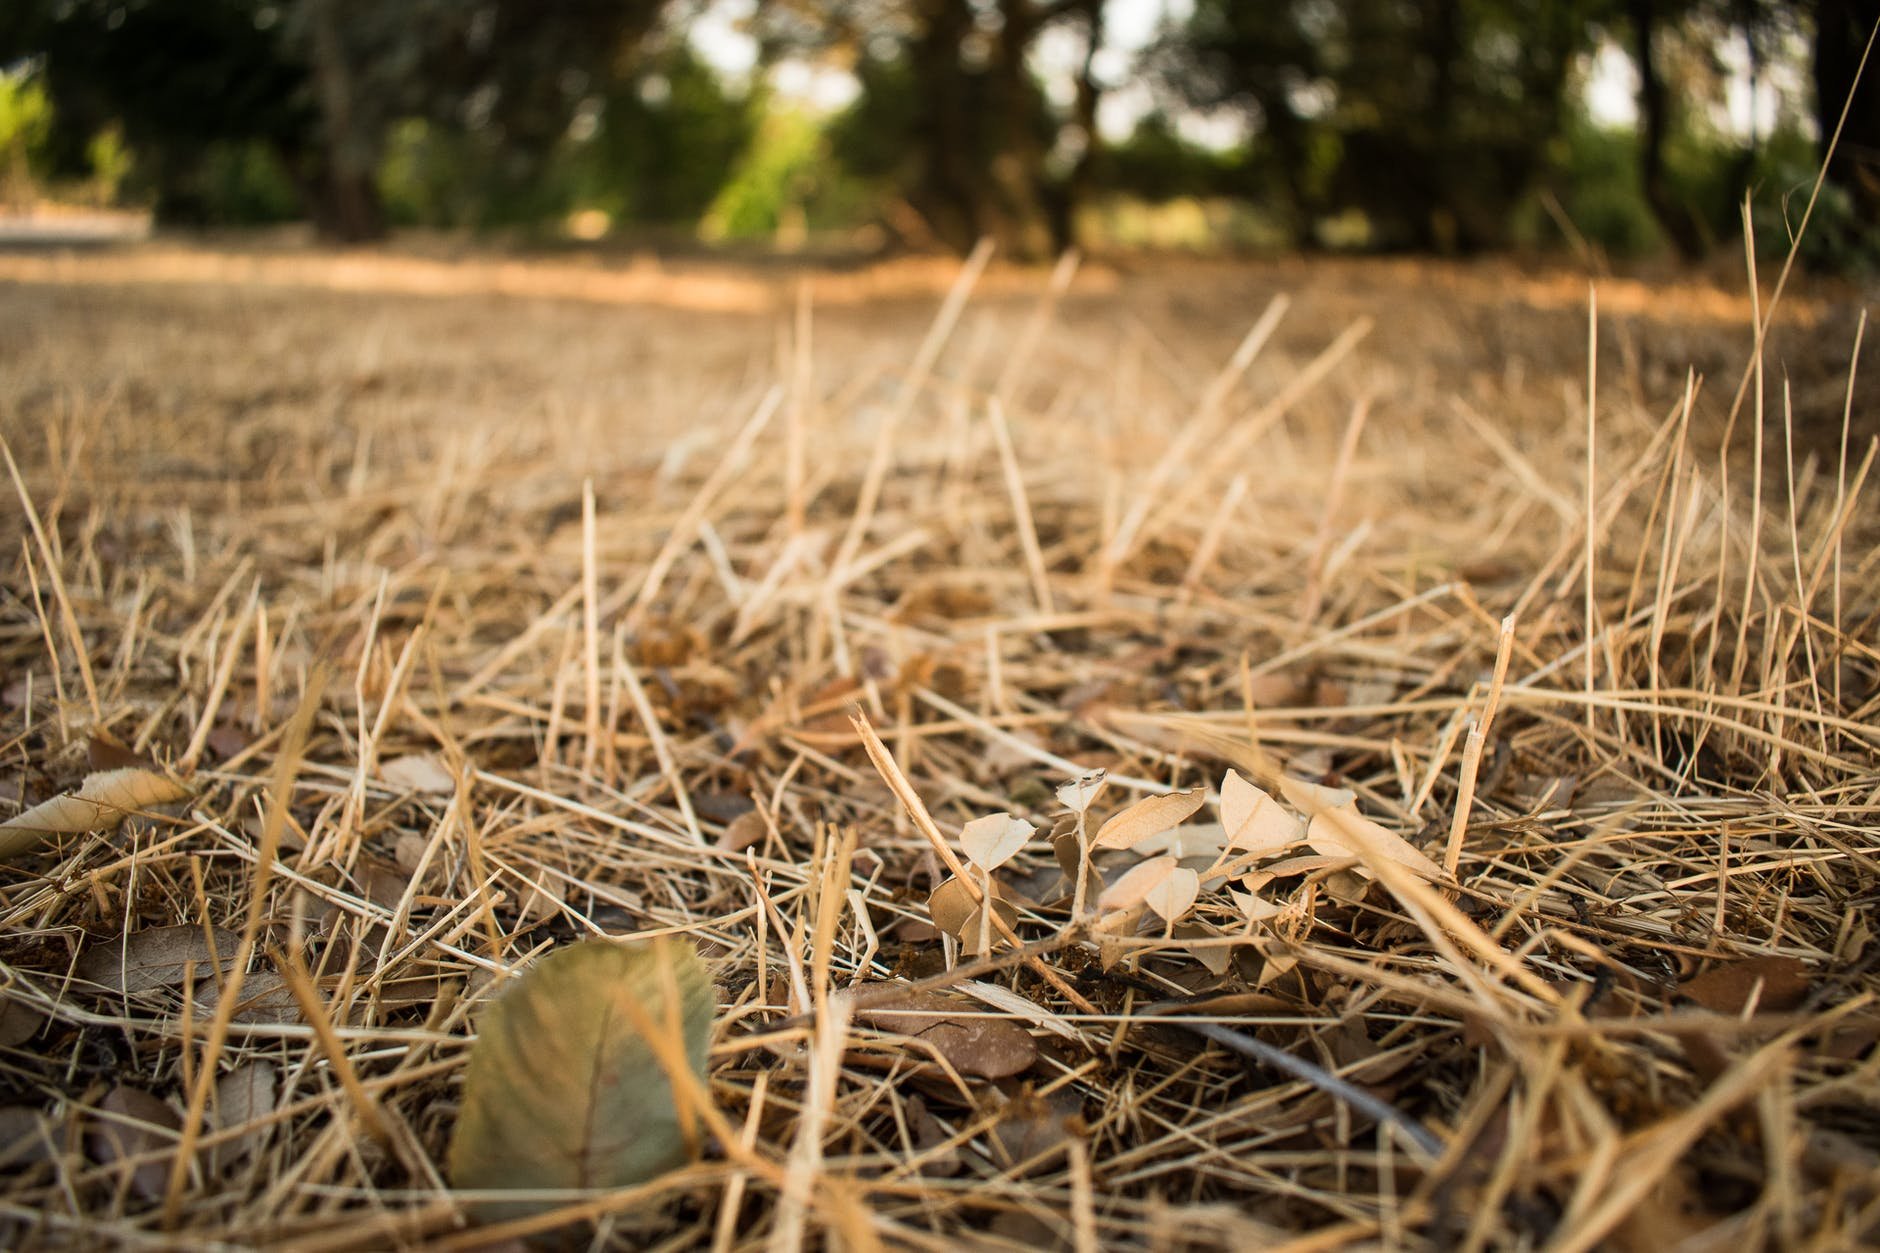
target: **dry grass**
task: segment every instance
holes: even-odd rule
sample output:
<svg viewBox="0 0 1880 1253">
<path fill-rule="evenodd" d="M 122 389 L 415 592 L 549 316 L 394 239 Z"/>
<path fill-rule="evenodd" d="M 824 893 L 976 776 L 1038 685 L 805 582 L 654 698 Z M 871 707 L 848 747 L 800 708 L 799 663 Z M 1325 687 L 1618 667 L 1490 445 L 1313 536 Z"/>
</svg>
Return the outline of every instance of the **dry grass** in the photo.
<svg viewBox="0 0 1880 1253">
<path fill-rule="evenodd" d="M 1595 396 L 1577 282 L 1498 269 L 1291 263 L 1084 275 L 1046 322 L 1033 303 L 1047 276 L 995 271 L 962 306 L 922 274 L 823 277 L 805 304 L 783 276 L 638 274 L 577 291 L 566 273 L 399 262 L 162 253 L 0 260 L 0 423 L 31 505 L 4 580 L 4 784 L 27 806 L 130 751 L 191 780 L 195 801 L 0 869 L 0 1218 L 9 1246 L 258 1245 L 313 1249 L 476 1244 L 439 1176 L 477 1006 L 529 956 L 588 932 L 691 936 L 722 989 L 711 1089 L 738 1141 L 646 1189 L 570 1201 L 599 1246 L 837 1247 L 1839 1247 L 1880 1238 L 1880 935 L 1880 513 L 1871 505 L 1872 408 L 1841 417 L 1822 381 L 1757 375 L 1730 423 L 1754 309 L 1719 288 L 1603 287 Z M 1020 856 L 1022 952 L 948 971 L 924 909 L 938 859 L 846 717 L 859 706 L 941 832 L 1002 808 L 1049 825 L 1069 769 L 1109 768 L 1108 809 L 1133 794 L 1282 770 L 1355 789 L 1362 810 L 1454 867 L 1453 883 L 1387 873 L 1365 893 L 1331 867 L 1264 886 L 1283 914 L 1258 926 L 1208 891 L 1182 934 L 1144 933 L 1108 971 L 1067 923 L 1048 850 Z M 943 1049 L 856 1018 L 843 988 L 895 976 L 1002 985 L 973 1009 L 1031 1032 L 1039 1058 L 1014 1079 L 962 1075 Z M 80 977 L 175 925 L 218 928 L 216 955 L 142 991 L 106 991 Z M 206 1081 L 269 1063 L 279 1097 L 252 1109 Z M 1787 297 L 1787 324 L 1851 339 L 1828 303 Z M 217 1010 L 232 936 L 250 1005 Z M 387 764 L 423 754 L 447 773 L 424 791 Z M 1687 399 L 1685 361 L 1735 362 Z M 193 1153 L 141 1121 L 183 1120 Z M 450 301 L 411 294 L 444 273 Z"/>
</svg>

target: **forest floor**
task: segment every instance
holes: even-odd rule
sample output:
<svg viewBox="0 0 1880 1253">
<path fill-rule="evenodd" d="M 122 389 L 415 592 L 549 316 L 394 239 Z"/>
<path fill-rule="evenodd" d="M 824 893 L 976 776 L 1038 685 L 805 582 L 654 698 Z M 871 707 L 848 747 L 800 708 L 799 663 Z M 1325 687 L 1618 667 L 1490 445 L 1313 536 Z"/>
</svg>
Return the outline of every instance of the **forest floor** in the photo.
<svg viewBox="0 0 1880 1253">
<path fill-rule="evenodd" d="M 1123 260 L 1051 272 L 921 260 L 800 277 L 781 267 L 156 244 L 0 254 L 0 414 L 15 535 L 0 613 L 0 1235 L 5 1247 L 472 1247 L 547 1232 L 577 1248 L 1845 1247 L 1880 1237 L 1880 515 L 1869 480 L 1880 404 L 1849 367 L 1862 328 L 1851 292 L 1796 282 L 1751 370 L 1775 281 L 1601 278 L 1591 344 L 1586 276 L 1504 262 Z M 628 1189 L 544 1195 L 535 1214 L 491 1227 L 447 1187 L 467 1057 L 484 1010 L 532 958 L 590 935 L 688 938 L 718 989 L 696 1161 Z M 1016 852 L 982 823 L 1004 811 L 1038 829 Z M 1007 899 L 995 920 L 971 909 L 986 882 Z M 1063 785 L 1106 769 L 1095 799 Z"/>
</svg>

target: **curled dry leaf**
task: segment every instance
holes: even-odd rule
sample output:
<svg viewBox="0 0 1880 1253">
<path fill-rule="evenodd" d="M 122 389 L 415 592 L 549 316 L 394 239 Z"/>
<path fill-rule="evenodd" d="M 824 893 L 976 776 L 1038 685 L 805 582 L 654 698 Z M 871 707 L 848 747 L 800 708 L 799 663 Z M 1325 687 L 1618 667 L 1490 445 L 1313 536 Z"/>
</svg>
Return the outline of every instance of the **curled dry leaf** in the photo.
<svg viewBox="0 0 1880 1253">
<path fill-rule="evenodd" d="M 1148 896 L 1179 868 L 1177 859 L 1169 855 L 1146 860 L 1133 867 L 1102 892 L 1097 901 L 1098 909 L 1104 913 L 1129 910 L 1146 903 Z"/>
<path fill-rule="evenodd" d="M 1185 915 L 1194 904 L 1199 890 L 1199 879 L 1197 871 L 1178 865 L 1174 867 L 1143 895 L 1143 902 L 1166 921 L 1173 922 Z"/>
<path fill-rule="evenodd" d="M 1098 871 L 1083 858 L 1075 828 L 1054 833 L 1051 842 L 1054 857 L 1070 889 L 1072 900 L 1077 899 L 1077 879 L 1081 864 L 1085 881 L 1081 900 L 1094 901 L 1103 889 L 1103 881 Z"/>
<path fill-rule="evenodd" d="M 929 897 L 928 907 L 935 926 L 969 944 L 976 942 L 981 923 L 979 907 L 967 885 L 960 879 L 950 878 L 940 884 Z M 1017 925 L 1018 908 L 1007 899 L 995 879 L 991 884 L 995 915 L 1005 921 L 1008 927 Z M 995 930 L 994 943 L 999 939 Z"/>
<path fill-rule="evenodd" d="M 690 945 L 672 941 L 627 946 L 592 939 L 557 950 L 528 969 L 484 1013 L 468 1065 L 461 1111 L 449 1150 L 450 1177 L 463 1189 L 625 1188 L 644 1182 L 686 1161 L 696 1122 L 684 1116 L 655 1048 L 641 1029 L 661 1031 L 676 1023 L 680 1039 L 672 1041 L 702 1085 L 715 995 L 704 965 Z M 489 1217 L 518 1216 L 552 1208 L 548 1202 L 517 1202 L 477 1208 Z"/>
<path fill-rule="evenodd" d="M 972 863 L 988 871 L 998 869 L 1019 852 L 1035 831 L 1034 826 L 1007 813 L 999 813 L 969 821 L 961 830 L 959 841 L 962 849 Z"/>
<path fill-rule="evenodd" d="M 1357 858 L 1364 873 L 1372 876 L 1377 859 L 1394 861 L 1422 877 L 1433 880 L 1442 877 L 1442 868 L 1405 840 L 1357 812 L 1355 794 L 1345 789 L 1324 787 L 1287 778 L 1281 783 L 1288 800 L 1309 816 L 1306 841 L 1316 851 L 1327 856 Z"/>
<path fill-rule="evenodd" d="M 379 769 L 380 778 L 389 787 L 398 791 L 434 795 L 450 795 L 456 791 L 456 780 L 448 768 L 433 754 L 426 753 L 400 757 L 384 763 Z"/>
<path fill-rule="evenodd" d="M 1056 793 L 1061 804 L 1074 813 L 1085 813 L 1107 782 L 1107 772 L 1101 768 L 1081 775 L 1076 779 L 1057 788 Z"/>
<path fill-rule="evenodd" d="M 148 1202 L 162 1199 L 170 1172 L 169 1157 L 163 1150 L 174 1146 L 181 1122 L 171 1107 L 146 1091 L 120 1084 L 102 1098 L 86 1139 L 92 1159 L 107 1167 L 127 1162 L 132 1190 Z M 134 1166 L 128 1166 L 128 1159 L 144 1158 Z"/>
<path fill-rule="evenodd" d="M 1229 847 L 1248 853 L 1276 852 L 1304 838 L 1302 824 L 1262 789 L 1230 769 L 1222 781 L 1220 811 Z"/>
<path fill-rule="evenodd" d="M 113 994 L 137 994 L 183 984 L 191 966 L 198 984 L 215 985 L 218 975 L 229 972 L 239 941 L 234 933 L 221 927 L 206 929 L 193 923 L 135 931 L 121 938 L 93 943 L 81 956 L 74 971 L 78 979 Z M 211 969 L 214 962 L 220 962 L 220 972 Z"/>
<path fill-rule="evenodd" d="M 1146 797 L 1118 812 L 1101 826 L 1092 844 L 1097 848 L 1130 848 L 1144 840 L 1175 827 L 1199 810 L 1205 798 L 1205 789 L 1197 788 L 1191 791 Z"/>
<path fill-rule="evenodd" d="M 987 1016 L 970 1003 L 935 993 L 904 990 L 897 985 L 871 984 L 857 990 L 856 1021 L 882 1030 L 917 1038 L 930 1045 L 961 1074 L 990 1079 L 1006 1079 L 1029 1068 L 1037 1056 L 1037 1045 L 1026 1030 L 1007 1020 Z"/>
<path fill-rule="evenodd" d="M 128 767 L 88 775 L 77 793 L 52 798 L 0 824 L 0 860 L 20 856 L 55 836 L 90 833 L 111 828 L 129 814 L 183 801 L 193 794 L 190 788 L 162 774 L 143 769 Z"/>
</svg>

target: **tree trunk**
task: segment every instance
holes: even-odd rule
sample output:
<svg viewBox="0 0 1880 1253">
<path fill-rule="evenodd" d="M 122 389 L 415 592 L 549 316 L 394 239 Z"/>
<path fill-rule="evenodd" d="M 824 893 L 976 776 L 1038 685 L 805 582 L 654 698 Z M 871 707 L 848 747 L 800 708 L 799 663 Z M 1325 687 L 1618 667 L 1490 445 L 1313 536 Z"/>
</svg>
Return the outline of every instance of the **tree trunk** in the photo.
<svg viewBox="0 0 1880 1253">
<path fill-rule="evenodd" d="M 1656 17 L 1653 0 L 1629 0 L 1628 9 L 1634 40 L 1634 58 L 1639 76 L 1638 106 L 1640 119 L 1639 146 L 1640 177 L 1644 194 L 1656 220 L 1681 255 L 1688 260 L 1699 260 L 1704 250 L 1700 231 L 1690 215 L 1675 202 L 1664 168 L 1664 149 L 1670 126 L 1670 104 L 1656 58 Z"/>
<path fill-rule="evenodd" d="M 1838 125 L 1842 127 L 1839 141 L 1829 165 L 1829 178 L 1853 197 L 1857 217 L 1870 225 L 1880 220 L 1880 80 L 1880 57 L 1869 61 L 1864 72 L 1859 70 L 1863 53 L 1880 19 L 1880 0 L 1818 0 L 1813 62 L 1818 141 L 1823 157 Z"/>
<path fill-rule="evenodd" d="M 316 231 L 325 238 L 348 244 L 381 239 L 387 230 L 376 184 L 376 168 L 381 136 L 366 133 L 358 121 L 354 105 L 352 77 L 333 0 L 310 0 L 308 11 L 312 71 L 322 119 L 324 150 L 296 175 Z"/>
<path fill-rule="evenodd" d="M 973 132 L 967 78 L 960 61 L 962 43 L 972 26 L 972 12 L 965 0 L 924 0 L 920 7 L 921 29 L 909 48 L 909 63 L 919 103 L 913 138 L 917 170 L 909 198 L 939 241 L 963 253 L 971 248 L 984 228 L 986 191 L 973 156 Z"/>
</svg>

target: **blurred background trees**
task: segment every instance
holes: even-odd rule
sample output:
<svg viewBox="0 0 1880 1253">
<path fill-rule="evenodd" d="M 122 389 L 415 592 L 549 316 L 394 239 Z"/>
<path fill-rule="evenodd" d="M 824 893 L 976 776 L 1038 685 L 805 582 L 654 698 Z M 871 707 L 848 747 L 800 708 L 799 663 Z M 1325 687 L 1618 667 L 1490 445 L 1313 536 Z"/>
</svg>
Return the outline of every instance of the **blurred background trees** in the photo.
<svg viewBox="0 0 1880 1253">
<path fill-rule="evenodd" d="M 1069 245 L 1408 249 L 1445 253 L 1560 246 L 1700 258 L 1739 238 L 1744 195 L 1775 244 L 1798 218 L 1828 135 L 1843 131 L 1811 235 L 1812 260 L 1845 268 L 1874 264 L 1880 208 L 1880 87 L 1854 84 L 1880 0 L 751 0 L 12 0 L 0 10 L 0 201 L 42 196 L 148 205 L 165 224 L 232 226 L 304 219 L 333 240 L 369 241 L 391 226 L 523 232 L 523 236 L 765 242 L 786 247 L 884 242 L 962 249 L 990 235 L 1008 256 L 1043 257 Z"/>
</svg>

